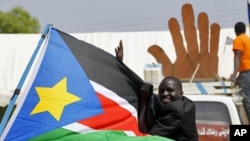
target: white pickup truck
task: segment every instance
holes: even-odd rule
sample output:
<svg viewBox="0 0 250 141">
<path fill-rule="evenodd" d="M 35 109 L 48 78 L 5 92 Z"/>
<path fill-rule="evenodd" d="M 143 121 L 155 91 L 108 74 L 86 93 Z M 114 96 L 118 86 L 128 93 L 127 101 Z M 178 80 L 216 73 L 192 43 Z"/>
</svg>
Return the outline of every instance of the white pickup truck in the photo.
<svg viewBox="0 0 250 141">
<path fill-rule="evenodd" d="M 244 107 L 242 103 L 242 97 L 239 96 L 238 93 L 231 93 L 234 91 L 230 88 L 230 84 L 228 83 L 221 87 L 222 83 L 220 82 L 205 82 L 197 84 L 193 83 L 191 84 L 183 83 L 184 94 L 192 100 L 193 100 L 196 105 L 196 120 L 199 136 L 199 141 L 229 141 L 230 135 L 229 133 L 230 125 L 249 124 Z M 199 92 L 196 91 L 198 88 Z"/>
</svg>

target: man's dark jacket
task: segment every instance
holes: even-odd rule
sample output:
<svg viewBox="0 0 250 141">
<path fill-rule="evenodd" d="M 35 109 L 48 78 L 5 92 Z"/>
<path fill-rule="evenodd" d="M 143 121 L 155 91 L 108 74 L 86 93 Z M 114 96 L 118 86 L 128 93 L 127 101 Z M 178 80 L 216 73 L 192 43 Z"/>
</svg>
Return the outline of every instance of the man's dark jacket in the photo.
<svg viewBox="0 0 250 141">
<path fill-rule="evenodd" d="M 195 119 L 195 106 L 193 102 L 187 98 L 183 96 L 183 98 L 179 100 L 172 102 L 158 108 L 158 110 L 156 109 L 155 117 L 156 119 L 154 124 L 150 131 L 150 134 L 155 135 L 157 135 L 173 139 L 177 141 L 198 141 L 198 136 Z M 158 98 L 155 98 L 154 102 L 159 102 Z"/>
</svg>

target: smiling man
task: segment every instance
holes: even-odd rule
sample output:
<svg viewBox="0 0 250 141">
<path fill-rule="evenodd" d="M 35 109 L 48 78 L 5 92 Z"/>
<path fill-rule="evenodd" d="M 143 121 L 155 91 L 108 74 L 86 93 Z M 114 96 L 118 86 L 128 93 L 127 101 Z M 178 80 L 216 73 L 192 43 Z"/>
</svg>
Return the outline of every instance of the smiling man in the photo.
<svg viewBox="0 0 250 141">
<path fill-rule="evenodd" d="M 182 85 L 181 81 L 177 78 L 172 76 L 166 76 L 161 82 L 159 86 L 158 91 L 159 95 L 153 94 L 153 85 L 149 83 L 144 83 L 140 89 L 140 93 L 138 97 L 139 103 L 138 119 L 140 131 L 147 134 L 162 136 L 164 137 L 173 139 L 177 141 L 198 141 L 198 134 L 196 126 L 195 117 L 195 104 L 189 99 L 184 96 L 183 95 Z M 121 39 L 119 44 L 115 50 L 117 60 L 123 63 L 123 44 Z"/>
<path fill-rule="evenodd" d="M 195 116 L 195 106 L 193 102 L 189 99 L 183 96 L 182 85 L 180 80 L 172 76 L 169 76 L 164 78 L 161 82 L 159 86 L 159 95 L 152 94 L 152 84 L 145 83 L 141 88 L 140 99 L 141 100 L 140 105 L 141 110 L 139 116 L 139 122 L 140 130 L 144 132 L 144 133 L 148 133 L 152 135 L 157 135 L 173 139 L 177 141 L 198 141 L 198 135 L 196 127 Z"/>
</svg>

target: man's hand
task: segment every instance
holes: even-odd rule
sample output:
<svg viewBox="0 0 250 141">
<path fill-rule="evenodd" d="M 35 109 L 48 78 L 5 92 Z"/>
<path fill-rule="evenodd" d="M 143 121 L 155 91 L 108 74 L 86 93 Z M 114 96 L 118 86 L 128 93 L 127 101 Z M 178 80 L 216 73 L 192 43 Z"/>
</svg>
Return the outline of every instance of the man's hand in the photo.
<svg viewBox="0 0 250 141">
<path fill-rule="evenodd" d="M 118 45 L 116 49 L 115 47 L 115 51 L 117 60 L 121 61 L 122 63 L 123 59 L 123 45 L 122 40 L 120 40 L 119 45 L 119 47 Z"/>
<path fill-rule="evenodd" d="M 237 86 L 237 76 L 234 74 L 233 73 L 230 77 L 230 79 L 233 83 L 234 86 Z"/>
<path fill-rule="evenodd" d="M 147 103 L 147 101 L 149 98 L 153 93 L 153 85 L 149 83 L 145 83 L 141 86 L 140 91 L 139 99 L 142 101 L 140 102 Z"/>
<path fill-rule="evenodd" d="M 195 77 L 198 78 L 214 78 L 218 73 L 218 54 L 217 56 L 219 40 L 220 27 L 217 23 L 213 23 L 210 27 L 210 32 L 209 29 L 209 23 L 207 14 L 203 12 L 199 13 L 198 20 L 198 27 L 196 30 L 193 9 L 191 4 L 184 4 L 182 8 L 182 15 L 184 35 L 185 38 L 183 39 L 181 32 L 181 29 L 178 22 L 176 18 L 171 18 L 168 22 L 169 29 L 172 37 L 173 43 L 175 47 L 176 56 L 176 60 L 173 64 L 162 48 L 156 45 L 153 45 L 148 48 L 148 52 L 154 56 L 158 63 L 162 63 L 163 73 L 164 76 L 173 75 L 181 79 L 186 78 L 191 78 L 195 71 L 197 70 Z M 199 30 L 199 43 L 197 36 L 197 29 Z M 186 41 L 186 46 L 185 48 L 184 41 Z"/>
<path fill-rule="evenodd" d="M 154 120 L 150 114 L 148 113 L 147 109 L 150 96 L 153 94 L 153 85 L 149 83 L 145 83 L 140 87 L 139 102 L 139 107 L 138 116 L 139 116 L 138 120 L 139 126 L 139 130 L 143 133 L 148 133 L 150 129 L 149 127 L 152 127 L 152 124 Z"/>
</svg>

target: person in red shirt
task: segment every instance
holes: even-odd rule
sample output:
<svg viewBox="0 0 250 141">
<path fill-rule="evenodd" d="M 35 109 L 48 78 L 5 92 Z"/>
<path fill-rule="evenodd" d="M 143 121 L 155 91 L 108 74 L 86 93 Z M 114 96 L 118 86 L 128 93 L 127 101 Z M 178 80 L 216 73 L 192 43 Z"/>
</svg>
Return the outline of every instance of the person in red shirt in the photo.
<svg viewBox="0 0 250 141">
<path fill-rule="evenodd" d="M 233 42 L 234 62 L 234 68 L 232 76 L 231 74 L 231 79 L 234 83 L 235 86 L 239 86 L 241 90 L 240 89 L 240 93 L 243 97 L 243 103 L 247 111 L 248 119 L 250 119 L 250 40 L 249 36 L 246 35 L 246 25 L 242 22 L 237 22 L 234 27 L 236 37 Z"/>
</svg>

